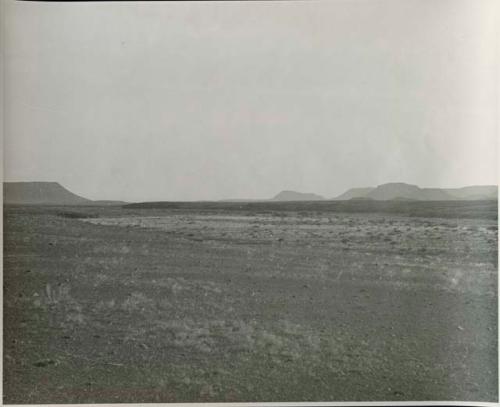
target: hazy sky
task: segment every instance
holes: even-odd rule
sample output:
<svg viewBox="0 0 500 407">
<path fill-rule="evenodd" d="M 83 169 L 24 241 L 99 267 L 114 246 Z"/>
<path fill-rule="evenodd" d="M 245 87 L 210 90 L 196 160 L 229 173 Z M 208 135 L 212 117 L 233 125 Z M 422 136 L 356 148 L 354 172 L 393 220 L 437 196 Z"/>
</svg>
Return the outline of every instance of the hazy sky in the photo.
<svg viewBox="0 0 500 407">
<path fill-rule="evenodd" d="M 5 180 L 10 181 L 57 181 L 74 192 L 92 199 L 179 200 L 270 197 L 285 188 L 333 197 L 350 187 L 371 186 L 396 180 L 428 187 L 446 187 L 497 183 L 497 103 L 495 91 L 496 1 L 464 0 L 390 0 L 310 1 L 119 3 L 58 3 L 4 2 L 5 96 Z"/>
</svg>

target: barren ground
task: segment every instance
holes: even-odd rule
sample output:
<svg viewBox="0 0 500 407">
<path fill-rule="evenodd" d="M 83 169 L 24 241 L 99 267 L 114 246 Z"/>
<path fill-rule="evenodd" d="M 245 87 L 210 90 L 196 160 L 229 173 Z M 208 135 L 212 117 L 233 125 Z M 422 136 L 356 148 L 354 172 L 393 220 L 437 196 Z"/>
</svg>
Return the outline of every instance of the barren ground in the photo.
<svg viewBox="0 0 500 407">
<path fill-rule="evenodd" d="M 396 400 L 497 400 L 497 202 L 428 205 L 412 212 L 378 208 L 350 211 L 341 206 L 327 209 L 326 204 L 267 205 L 183 205 L 160 209 L 93 207 L 6 207 L 4 214 L 4 403 L 73 403 L 116 402 Z"/>
</svg>

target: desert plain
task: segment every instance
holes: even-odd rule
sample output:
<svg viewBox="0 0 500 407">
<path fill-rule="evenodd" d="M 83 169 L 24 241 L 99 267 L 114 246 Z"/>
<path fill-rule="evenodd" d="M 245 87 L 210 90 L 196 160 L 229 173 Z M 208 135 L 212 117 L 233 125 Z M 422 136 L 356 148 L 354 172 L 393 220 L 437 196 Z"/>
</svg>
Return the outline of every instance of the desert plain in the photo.
<svg viewBox="0 0 500 407">
<path fill-rule="evenodd" d="M 9 205 L 4 207 L 4 354 L 3 403 L 203 402 L 439 400 L 497 401 L 497 299 L 498 243 L 497 201 L 423 202 L 349 202 L 253 203 L 180 203 L 121 206 L 35 206 Z"/>
</svg>

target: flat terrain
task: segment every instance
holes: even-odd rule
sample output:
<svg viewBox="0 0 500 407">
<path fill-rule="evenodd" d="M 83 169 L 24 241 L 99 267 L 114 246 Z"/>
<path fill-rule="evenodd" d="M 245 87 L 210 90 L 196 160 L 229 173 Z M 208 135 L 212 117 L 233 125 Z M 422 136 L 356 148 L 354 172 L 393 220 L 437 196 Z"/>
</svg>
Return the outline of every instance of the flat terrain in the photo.
<svg viewBox="0 0 500 407">
<path fill-rule="evenodd" d="M 215 203 L 142 205 L 124 208 L 7 206 L 4 212 L 4 403 L 76 403 L 115 402 L 395 400 L 442 400 L 497 401 L 497 202 L 340 202 L 294 203 L 219 204 Z"/>
</svg>

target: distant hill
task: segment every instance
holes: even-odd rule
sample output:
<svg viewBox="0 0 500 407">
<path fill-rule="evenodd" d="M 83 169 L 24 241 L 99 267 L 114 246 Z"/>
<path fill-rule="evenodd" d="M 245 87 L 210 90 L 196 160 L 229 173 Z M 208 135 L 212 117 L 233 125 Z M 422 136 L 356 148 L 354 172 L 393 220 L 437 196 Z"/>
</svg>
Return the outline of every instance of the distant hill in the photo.
<svg viewBox="0 0 500 407">
<path fill-rule="evenodd" d="M 484 186 L 470 186 L 461 188 L 449 189 L 444 190 L 453 196 L 458 199 L 465 199 L 469 200 L 482 199 L 498 199 L 498 186 L 490 185 Z"/>
<path fill-rule="evenodd" d="M 425 190 L 415 185 L 400 183 L 386 183 L 378 186 L 366 196 L 378 200 L 391 200 L 396 199 L 400 200 L 404 199 L 415 200 L 448 200 L 453 198 L 452 196 L 439 189 L 431 189 Z"/>
<path fill-rule="evenodd" d="M 290 191 L 282 191 L 270 200 L 275 201 L 313 201 L 324 200 L 325 198 L 319 195 L 312 193 L 303 193 L 294 191 Z"/>
<path fill-rule="evenodd" d="M 373 201 L 374 199 L 372 198 L 361 196 L 357 197 L 353 197 L 347 200 L 352 201 Z"/>
<path fill-rule="evenodd" d="M 9 204 L 25 204 L 54 205 L 82 205 L 91 203 L 92 201 L 75 194 L 66 189 L 56 182 L 3 182 L 4 203 Z"/>
<path fill-rule="evenodd" d="M 427 200 L 431 201 L 448 200 L 455 200 L 456 198 L 452 195 L 445 189 L 433 188 L 421 188 L 418 195 L 417 200 Z"/>
<path fill-rule="evenodd" d="M 364 198 L 376 200 L 417 200 L 432 201 L 455 200 L 482 200 L 497 199 L 498 193 L 498 187 L 493 185 L 487 186 L 472 186 L 460 188 L 421 188 L 416 185 L 401 183 L 386 183 L 373 188 L 354 188 L 333 199 L 338 200 L 346 200 L 355 198 L 359 199 Z"/>
<path fill-rule="evenodd" d="M 269 200 L 265 199 L 249 199 L 239 198 L 235 198 L 233 199 L 223 199 L 218 201 L 218 202 L 237 203 L 256 202 L 265 202 Z"/>
<path fill-rule="evenodd" d="M 347 200 L 361 198 L 367 198 L 367 196 L 370 192 L 374 190 L 374 188 L 372 187 L 368 187 L 366 188 L 352 188 L 348 190 L 344 193 L 336 198 L 334 199 L 341 200 Z"/>
<path fill-rule="evenodd" d="M 120 205 L 126 203 L 119 201 L 93 201 L 82 197 L 71 192 L 56 182 L 3 182 L 3 196 L 4 204 L 46 205 Z"/>
</svg>

